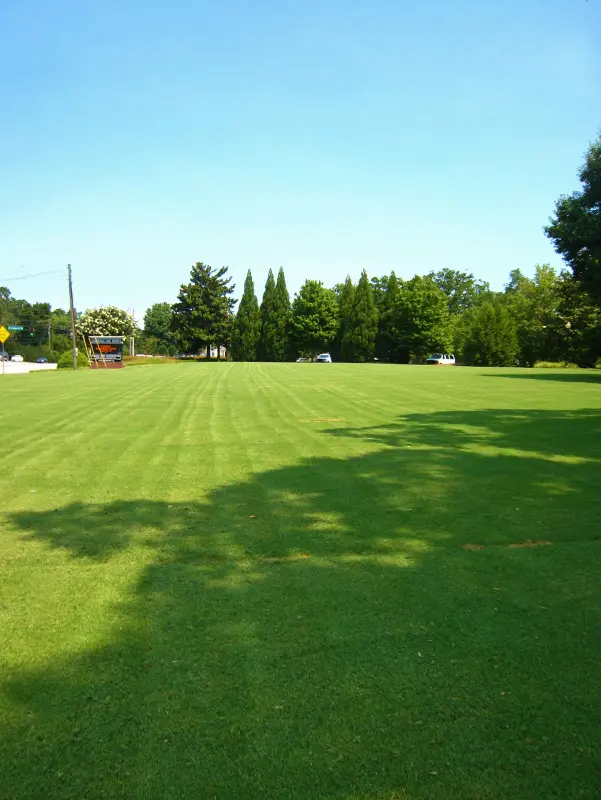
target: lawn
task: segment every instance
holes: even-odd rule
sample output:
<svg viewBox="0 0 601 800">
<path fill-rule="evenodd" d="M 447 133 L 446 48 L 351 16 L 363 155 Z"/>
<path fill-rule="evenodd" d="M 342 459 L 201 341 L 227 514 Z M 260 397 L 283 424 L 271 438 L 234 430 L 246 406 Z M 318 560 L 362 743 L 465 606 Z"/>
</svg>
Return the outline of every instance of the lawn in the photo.
<svg viewBox="0 0 601 800">
<path fill-rule="evenodd" d="M 7 800 L 43 798 L 110 799 L 285 798 L 376 800 L 599 798 L 601 791 L 601 561 L 599 488 L 601 475 L 601 381 L 595 373 L 361 365 L 181 363 L 153 368 L 0 377 L 3 414 L 0 529 L 0 797 Z"/>
</svg>

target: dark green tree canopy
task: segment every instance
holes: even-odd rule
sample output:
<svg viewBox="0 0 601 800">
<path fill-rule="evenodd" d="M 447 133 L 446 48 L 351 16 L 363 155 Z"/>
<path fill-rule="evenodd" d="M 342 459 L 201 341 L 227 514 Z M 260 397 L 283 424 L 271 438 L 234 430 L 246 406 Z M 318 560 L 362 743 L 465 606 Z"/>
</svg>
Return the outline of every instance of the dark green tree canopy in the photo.
<svg viewBox="0 0 601 800">
<path fill-rule="evenodd" d="M 402 283 L 393 271 L 389 276 L 384 276 L 380 278 L 372 278 L 372 286 L 374 286 L 374 298 L 378 309 L 379 321 L 375 352 L 378 360 L 395 361 L 400 337 L 398 327 L 400 300 L 400 291 Z"/>
<path fill-rule="evenodd" d="M 528 366 L 533 366 L 538 360 L 549 361 L 561 357 L 560 353 L 561 347 L 556 334 L 556 322 L 559 299 L 559 279 L 554 269 L 547 264 L 537 265 L 532 279 L 525 276 L 518 270 L 513 270 L 510 274 L 510 280 L 506 286 L 504 300 L 514 322 L 517 333 L 519 360 Z"/>
<path fill-rule="evenodd" d="M 332 343 L 338 328 L 338 304 L 335 292 L 324 287 L 321 281 L 307 280 L 295 298 L 292 307 L 292 333 L 294 344 L 298 352 L 314 355 L 328 347 Z"/>
<path fill-rule="evenodd" d="M 276 361 L 274 341 L 273 326 L 276 304 L 276 284 L 273 272 L 270 267 L 268 274 L 264 290 L 260 308 L 261 326 L 261 331 L 259 345 L 259 359 L 263 361 Z"/>
<path fill-rule="evenodd" d="M 345 282 L 336 286 L 334 290 L 338 300 L 338 329 L 336 335 L 332 344 L 333 356 L 335 360 L 345 360 L 345 355 L 343 352 L 343 341 L 348 328 L 351 323 L 351 314 L 355 292 L 355 287 L 350 276 L 347 275 Z"/>
<path fill-rule="evenodd" d="M 395 360 L 405 363 L 411 360 L 420 361 L 433 352 L 444 352 L 450 348 L 450 321 L 447 297 L 431 276 L 415 276 L 402 284 L 399 294 L 395 322 L 398 333 L 398 337 L 395 348 Z"/>
<path fill-rule="evenodd" d="M 473 274 L 457 271 L 448 268 L 444 268 L 435 273 L 431 271 L 430 276 L 447 297 L 448 309 L 451 316 L 459 314 L 474 306 L 477 302 L 479 297 L 490 290 L 488 283 L 475 278 Z"/>
<path fill-rule="evenodd" d="M 196 352 L 200 349 L 212 345 L 230 345 L 232 318 L 231 310 L 235 302 L 231 297 L 233 290 L 227 267 L 217 269 L 198 261 L 192 268 L 189 283 L 181 286 L 177 301 L 172 307 L 172 330 L 178 336 L 186 352 Z"/>
<path fill-rule="evenodd" d="M 290 300 L 283 268 L 279 268 L 276 284 L 273 311 L 269 324 L 269 331 L 268 338 L 270 351 L 274 361 L 284 361 L 290 356 L 290 327 L 292 314 Z"/>
<path fill-rule="evenodd" d="M 591 144 L 586 154 L 584 164 L 578 173 L 583 188 L 568 196 L 562 195 L 556 203 L 555 215 L 545 229 L 546 234 L 553 242 L 556 250 L 571 268 L 574 276 L 592 296 L 601 302 L 601 134 L 598 139 Z"/>
<path fill-rule="evenodd" d="M 364 269 L 352 299 L 352 300 L 342 340 L 342 353 L 345 360 L 364 362 L 373 358 L 378 327 L 378 313 L 373 294 L 373 288 Z"/>
<path fill-rule="evenodd" d="M 237 361 L 257 361 L 257 348 L 261 331 L 261 320 L 258 302 L 255 293 L 253 278 L 250 269 L 247 274 L 244 286 L 244 290 L 233 325 L 232 339 L 231 344 L 232 358 Z"/>
<path fill-rule="evenodd" d="M 515 323 L 509 310 L 506 305 L 500 298 L 492 302 L 487 300 L 467 313 L 467 322 L 462 356 L 465 363 L 477 366 L 513 366 L 518 352 L 518 342 Z"/>
</svg>

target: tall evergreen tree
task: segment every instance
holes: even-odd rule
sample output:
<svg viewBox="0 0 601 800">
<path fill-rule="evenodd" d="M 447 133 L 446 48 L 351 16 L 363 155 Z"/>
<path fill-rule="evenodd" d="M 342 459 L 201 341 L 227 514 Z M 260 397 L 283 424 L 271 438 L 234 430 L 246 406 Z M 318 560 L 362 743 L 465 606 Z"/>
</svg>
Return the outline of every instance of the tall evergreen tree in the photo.
<svg viewBox="0 0 601 800">
<path fill-rule="evenodd" d="M 250 270 L 248 270 L 244 286 L 244 290 L 233 325 L 231 349 L 233 359 L 237 361 L 257 361 L 257 351 L 261 330 L 261 319 L 258 302 L 255 293 L 253 278 Z"/>
<path fill-rule="evenodd" d="M 289 294 L 287 288 L 284 270 L 280 267 L 276 283 L 272 319 L 268 327 L 269 331 L 268 339 L 271 352 L 274 361 L 286 361 L 290 354 L 290 344 L 289 340 L 291 319 L 292 314 Z"/>
<path fill-rule="evenodd" d="M 177 303 L 172 306 L 173 314 L 171 324 L 173 332 L 177 334 L 184 350 L 189 353 L 196 352 L 202 348 L 208 348 L 212 345 L 219 347 L 229 346 L 233 319 L 231 311 L 235 301 L 230 297 L 234 290 L 226 267 L 215 269 L 198 261 L 192 268 L 189 283 L 181 285 Z"/>
<path fill-rule="evenodd" d="M 262 300 L 260 308 L 261 326 L 261 330 L 258 351 L 259 359 L 263 361 L 272 361 L 276 360 L 274 350 L 274 340 L 273 329 L 274 315 L 277 303 L 276 298 L 276 285 L 273 273 L 271 269 L 269 269 Z"/>
<path fill-rule="evenodd" d="M 337 291 L 339 310 L 339 319 L 338 330 L 332 346 L 334 360 L 345 360 L 343 354 L 343 341 L 349 325 L 355 292 L 355 287 L 349 275 L 347 275 L 345 283 L 338 287 Z"/>
<path fill-rule="evenodd" d="M 338 328 L 338 304 L 334 290 L 325 288 L 320 281 L 306 280 L 295 298 L 292 307 L 293 314 L 292 321 L 292 333 L 294 345 L 299 353 L 306 353 L 314 356 L 321 350 L 325 349 L 332 343 Z"/>
<path fill-rule="evenodd" d="M 368 279 L 366 271 L 363 270 L 359 282 L 355 291 L 342 340 L 342 355 L 344 360 L 359 362 L 364 362 L 369 360 L 373 357 L 378 327 L 378 313 L 374 299 L 372 286 Z"/>
</svg>

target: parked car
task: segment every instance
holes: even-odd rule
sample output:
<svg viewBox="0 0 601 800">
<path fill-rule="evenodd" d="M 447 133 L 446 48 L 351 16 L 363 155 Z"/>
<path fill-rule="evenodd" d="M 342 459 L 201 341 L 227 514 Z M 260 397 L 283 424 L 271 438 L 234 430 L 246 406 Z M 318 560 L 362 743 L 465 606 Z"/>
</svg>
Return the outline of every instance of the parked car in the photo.
<svg viewBox="0 0 601 800">
<path fill-rule="evenodd" d="M 441 365 L 455 365 L 455 359 L 454 354 L 444 354 L 439 353 L 431 355 L 426 361 L 426 364 Z"/>
<path fill-rule="evenodd" d="M 318 363 L 332 363 L 332 359 L 330 354 L 328 353 L 322 353 L 315 358 L 315 362 Z"/>
<path fill-rule="evenodd" d="M 10 360 L 13 362 L 22 362 L 24 361 L 23 356 L 19 355 L 20 354 L 16 354 L 12 356 Z"/>
<path fill-rule="evenodd" d="M 0 352 L 0 361 L 9 361 L 10 359 L 10 357 L 8 353 L 4 352 Z"/>
<path fill-rule="evenodd" d="M 41 364 L 49 363 L 48 359 L 45 357 L 39 357 L 35 359 L 35 361 L 36 363 Z"/>
</svg>

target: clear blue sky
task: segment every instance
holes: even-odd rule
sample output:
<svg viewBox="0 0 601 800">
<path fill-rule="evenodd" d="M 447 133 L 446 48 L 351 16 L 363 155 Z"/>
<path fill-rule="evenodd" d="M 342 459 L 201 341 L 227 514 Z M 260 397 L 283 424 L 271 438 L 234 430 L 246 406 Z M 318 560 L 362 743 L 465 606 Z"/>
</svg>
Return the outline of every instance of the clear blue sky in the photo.
<svg viewBox="0 0 601 800">
<path fill-rule="evenodd" d="M 309 276 L 331 285 L 366 268 L 370 275 L 395 271 L 405 277 L 445 266 L 471 271 L 500 289 L 512 267 L 531 273 L 535 262 L 561 263 L 541 231 L 559 194 L 577 188 L 576 172 L 587 145 L 601 127 L 601 0 L 435 0 L 428 2 L 393 0 L 144 0 L 2 0 L 0 10 L 0 279 L 73 264 L 77 309 L 106 303 L 135 308 L 137 317 L 153 302 L 173 300 L 193 261 L 229 266 L 239 287 L 251 267 L 260 297 L 268 268 L 283 265 L 292 292 Z M 8 284 L 15 295 L 66 306 L 64 278 L 54 275 Z"/>
</svg>

